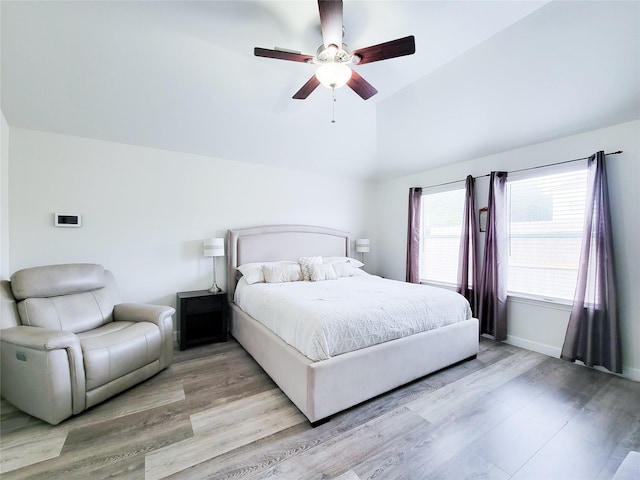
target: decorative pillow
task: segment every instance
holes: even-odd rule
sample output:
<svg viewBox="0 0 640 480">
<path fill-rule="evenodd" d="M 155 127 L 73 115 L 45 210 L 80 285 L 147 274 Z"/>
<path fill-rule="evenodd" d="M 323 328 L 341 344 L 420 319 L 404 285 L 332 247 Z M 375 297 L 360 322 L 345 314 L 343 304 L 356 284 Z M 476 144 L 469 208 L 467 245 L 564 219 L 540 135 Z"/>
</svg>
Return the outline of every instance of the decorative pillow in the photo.
<svg viewBox="0 0 640 480">
<path fill-rule="evenodd" d="M 249 264 L 245 264 L 237 267 L 237 270 L 241 272 L 246 282 L 250 285 L 256 283 L 264 283 L 265 281 L 262 266 L 263 268 L 263 263 L 251 263 Z"/>
<path fill-rule="evenodd" d="M 271 266 L 276 265 L 297 265 L 297 262 L 287 261 L 281 261 L 279 262 L 264 262 L 248 263 L 237 267 L 237 270 L 242 274 L 246 281 L 250 285 L 256 283 L 264 283 L 265 279 L 263 270 L 263 266 L 267 265 Z"/>
<path fill-rule="evenodd" d="M 298 261 L 300 265 L 303 278 L 303 280 L 308 281 L 310 280 L 310 266 L 313 265 L 323 264 L 322 256 L 314 256 L 312 257 L 299 257 Z"/>
<path fill-rule="evenodd" d="M 316 282 L 316 281 L 333 280 L 337 279 L 338 277 L 333 265 L 330 263 L 322 263 L 320 264 L 313 264 L 309 266 L 310 280 Z"/>
<path fill-rule="evenodd" d="M 353 266 L 350 262 L 336 262 L 332 263 L 328 263 L 328 265 L 332 265 L 338 277 L 350 277 L 355 275 L 355 270 Z"/>
<path fill-rule="evenodd" d="M 358 268 L 364 266 L 364 263 L 361 262 L 353 258 L 349 257 L 323 257 L 323 262 L 326 263 L 349 263 L 354 267 Z"/>
<path fill-rule="evenodd" d="M 299 263 L 291 263 L 289 264 L 285 264 L 265 265 L 262 267 L 264 276 L 266 283 L 278 283 L 298 281 L 302 280 L 302 275 Z"/>
</svg>

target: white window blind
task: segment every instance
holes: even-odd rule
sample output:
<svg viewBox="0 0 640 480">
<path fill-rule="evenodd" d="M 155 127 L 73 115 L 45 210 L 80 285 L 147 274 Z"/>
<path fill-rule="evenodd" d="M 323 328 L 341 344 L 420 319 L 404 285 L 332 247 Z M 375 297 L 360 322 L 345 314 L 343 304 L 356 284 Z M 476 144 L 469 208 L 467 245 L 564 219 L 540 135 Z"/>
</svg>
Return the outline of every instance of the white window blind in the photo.
<svg viewBox="0 0 640 480">
<path fill-rule="evenodd" d="M 458 259 L 464 209 L 464 188 L 454 187 L 453 190 L 423 193 L 421 207 L 422 217 L 421 222 L 420 261 L 420 281 L 427 281 L 455 284 L 457 280 Z"/>
<path fill-rule="evenodd" d="M 587 174 L 586 168 L 575 171 L 540 175 L 535 177 L 509 181 L 507 185 L 507 197 L 509 212 L 509 257 L 508 290 L 510 294 L 523 294 L 529 296 L 567 300 L 572 300 L 576 284 L 583 227 Z"/>
</svg>

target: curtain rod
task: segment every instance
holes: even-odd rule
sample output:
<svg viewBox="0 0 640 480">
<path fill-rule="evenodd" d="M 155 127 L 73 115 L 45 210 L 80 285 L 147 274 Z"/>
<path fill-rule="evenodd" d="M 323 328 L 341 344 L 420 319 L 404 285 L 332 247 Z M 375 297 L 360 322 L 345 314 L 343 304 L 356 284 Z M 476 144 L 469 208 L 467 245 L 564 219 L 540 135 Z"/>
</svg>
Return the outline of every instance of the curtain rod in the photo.
<svg viewBox="0 0 640 480">
<path fill-rule="evenodd" d="M 531 167 L 510 171 L 507 173 L 516 173 L 524 171 L 532 170 L 569 163 L 585 160 L 587 160 L 591 157 L 589 156 L 575 159 L 562 161 L 548 164 Z M 433 185 L 426 187 L 421 188 L 432 188 L 451 184 L 464 182 L 466 179 L 451 181 Z M 617 151 L 604 154 L 606 155 L 615 155 L 623 153 L 622 149 Z M 490 174 L 483 175 L 475 176 L 472 178 L 476 179 L 490 176 Z"/>
</svg>

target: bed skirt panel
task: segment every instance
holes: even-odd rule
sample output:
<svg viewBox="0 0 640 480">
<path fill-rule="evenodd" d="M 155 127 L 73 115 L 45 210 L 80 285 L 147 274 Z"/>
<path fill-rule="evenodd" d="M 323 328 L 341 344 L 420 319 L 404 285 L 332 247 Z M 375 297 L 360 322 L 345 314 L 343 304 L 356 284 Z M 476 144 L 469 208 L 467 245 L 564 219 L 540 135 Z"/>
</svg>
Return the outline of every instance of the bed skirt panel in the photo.
<svg viewBox="0 0 640 480">
<path fill-rule="evenodd" d="M 232 303 L 230 307 L 230 333 L 254 359 L 288 397 L 305 415 L 308 409 L 307 400 L 307 368 L 310 360 L 294 348 L 288 345 L 279 337 L 259 322 L 239 308 L 236 304 Z"/>
<path fill-rule="evenodd" d="M 316 422 L 331 415 L 416 379 L 477 354 L 478 350 L 478 320 L 472 319 L 341 355 L 314 363 L 233 303 L 231 307 L 231 334 L 268 374 L 280 388 L 311 422 Z"/>
<path fill-rule="evenodd" d="M 478 350 L 478 322 L 475 318 L 443 327 L 390 341 L 314 363 L 309 366 L 309 385 L 308 407 L 313 417 L 322 418 L 359 403 L 477 354 Z"/>
</svg>

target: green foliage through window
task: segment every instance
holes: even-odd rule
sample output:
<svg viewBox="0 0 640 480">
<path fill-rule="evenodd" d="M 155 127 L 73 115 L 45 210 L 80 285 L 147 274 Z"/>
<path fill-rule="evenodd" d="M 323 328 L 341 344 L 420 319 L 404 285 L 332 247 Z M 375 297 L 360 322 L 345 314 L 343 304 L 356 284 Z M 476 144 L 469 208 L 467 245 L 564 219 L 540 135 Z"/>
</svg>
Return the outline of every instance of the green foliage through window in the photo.
<svg viewBox="0 0 640 480">
<path fill-rule="evenodd" d="M 544 190 L 535 184 L 533 185 L 524 185 L 519 189 L 513 191 L 511 195 L 511 222 L 532 222 L 549 221 L 553 219 L 553 193 Z"/>
</svg>

